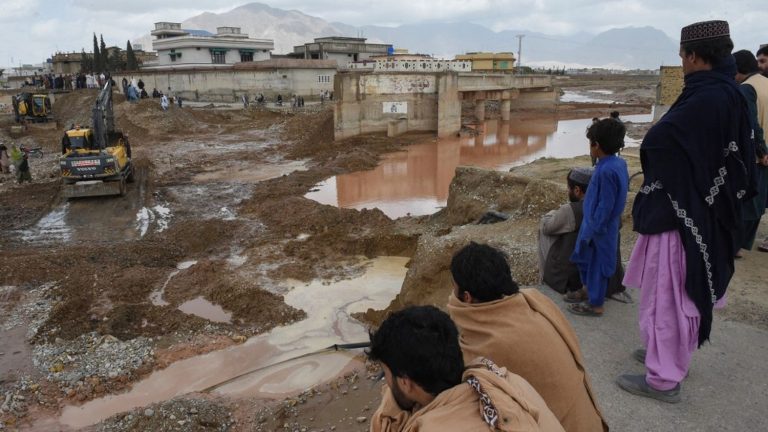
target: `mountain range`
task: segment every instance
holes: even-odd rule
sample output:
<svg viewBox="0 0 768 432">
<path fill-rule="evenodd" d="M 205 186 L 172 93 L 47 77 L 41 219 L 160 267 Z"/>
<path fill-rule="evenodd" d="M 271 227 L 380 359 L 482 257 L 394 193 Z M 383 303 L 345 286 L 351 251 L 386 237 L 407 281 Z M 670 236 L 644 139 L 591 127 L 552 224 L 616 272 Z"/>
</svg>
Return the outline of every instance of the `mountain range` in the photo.
<svg viewBox="0 0 768 432">
<path fill-rule="evenodd" d="M 285 10 L 258 3 L 250 3 L 220 14 L 206 12 L 183 21 L 182 28 L 207 30 L 215 33 L 217 26 L 238 26 L 252 38 L 274 39 L 276 55 L 292 52 L 294 47 L 324 36 L 362 36 L 375 43 L 388 43 L 413 53 L 431 54 L 443 58 L 452 58 L 456 54 L 475 51 L 518 52 L 518 35 L 524 35 L 522 43 L 522 64 L 532 66 L 559 67 L 602 67 L 622 69 L 656 69 L 662 65 L 675 65 L 679 63 L 677 43 L 663 32 L 650 26 L 617 28 L 594 34 L 583 32 L 567 37 L 525 30 L 508 30 L 497 32 L 478 24 L 463 22 L 427 22 L 390 27 L 368 25 L 359 27 L 337 22 L 330 22 L 293 10 Z M 151 37 L 147 35 L 135 40 L 146 48 L 151 47 Z"/>
</svg>

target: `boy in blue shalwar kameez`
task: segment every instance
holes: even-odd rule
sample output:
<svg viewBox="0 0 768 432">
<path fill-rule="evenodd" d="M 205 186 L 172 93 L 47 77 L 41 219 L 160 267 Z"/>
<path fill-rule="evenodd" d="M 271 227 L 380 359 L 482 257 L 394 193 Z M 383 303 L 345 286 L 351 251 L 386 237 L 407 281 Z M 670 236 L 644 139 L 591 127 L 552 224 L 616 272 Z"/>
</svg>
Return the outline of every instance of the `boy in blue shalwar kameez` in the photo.
<svg viewBox="0 0 768 432">
<path fill-rule="evenodd" d="M 569 311 L 578 315 L 599 316 L 603 313 L 603 305 L 609 280 L 616 270 L 620 220 L 625 206 L 628 189 L 628 175 L 626 162 L 615 154 L 624 146 L 625 127 L 621 122 L 608 117 L 595 123 L 587 130 L 587 137 L 590 142 L 590 155 L 598 161 L 588 187 L 583 207 L 583 220 L 571 260 L 579 269 L 582 283 L 587 286 L 588 302 L 571 305 Z"/>
</svg>

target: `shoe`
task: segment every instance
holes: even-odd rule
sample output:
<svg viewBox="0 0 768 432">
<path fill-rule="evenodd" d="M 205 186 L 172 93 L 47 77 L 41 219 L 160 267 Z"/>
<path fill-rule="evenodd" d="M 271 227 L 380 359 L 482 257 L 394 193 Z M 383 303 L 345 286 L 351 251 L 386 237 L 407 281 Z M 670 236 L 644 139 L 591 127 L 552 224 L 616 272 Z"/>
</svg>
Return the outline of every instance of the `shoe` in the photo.
<svg viewBox="0 0 768 432">
<path fill-rule="evenodd" d="M 680 392 L 681 387 L 678 383 L 675 388 L 665 391 L 656 390 L 649 386 L 645 379 L 645 375 L 622 375 L 617 378 L 616 382 L 620 388 L 632 394 L 658 400 L 667 403 L 678 403 L 681 401 Z"/>
<path fill-rule="evenodd" d="M 594 317 L 601 317 L 603 314 L 603 312 L 599 312 L 595 310 L 593 306 L 588 303 L 579 303 L 577 304 L 572 304 L 566 309 L 570 312 L 576 315 Z"/>
<path fill-rule="evenodd" d="M 572 291 L 567 293 L 563 296 L 564 301 L 571 304 L 584 302 L 588 300 L 588 296 L 581 289 L 576 291 Z"/>
<path fill-rule="evenodd" d="M 632 356 L 635 360 L 642 364 L 645 364 L 646 350 L 647 349 L 637 349 L 633 351 Z"/>
<path fill-rule="evenodd" d="M 757 246 L 757 250 L 761 252 L 768 252 L 768 242 L 765 242 Z"/>
</svg>

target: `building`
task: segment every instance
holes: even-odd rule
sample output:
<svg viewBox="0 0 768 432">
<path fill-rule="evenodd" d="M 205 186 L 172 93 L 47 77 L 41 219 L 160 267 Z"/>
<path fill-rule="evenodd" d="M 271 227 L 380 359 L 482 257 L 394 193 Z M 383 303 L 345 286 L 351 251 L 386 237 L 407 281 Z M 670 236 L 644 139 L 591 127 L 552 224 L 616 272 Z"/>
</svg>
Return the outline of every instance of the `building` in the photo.
<svg viewBox="0 0 768 432">
<path fill-rule="evenodd" d="M 404 50 L 396 50 L 394 54 L 372 56 L 365 60 L 349 63 L 346 68 L 350 70 L 369 70 L 381 72 L 439 72 L 443 71 L 472 72 L 472 62 L 467 60 L 449 60 L 437 59 L 429 55 L 421 54 L 411 54 Z"/>
<path fill-rule="evenodd" d="M 458 60 L 471 61 L 472 65 L 472 70 L 476 72 L 513 72 L 516 60 L 514 54 L 510 53 L 497 53 L 475 52 L 471 52 L 463 55 L 456 55 L 454 59 Z"/>
<path fill-rule="evenodd" d="M 314 42 L 307 43 L 303 45 L 295 46 L 293 52 L 289 55 L 294 58 L 307 59 L 335 60 L 339 67 L 346 67 L 348 63 L 366 60 L 373 56 L 390 54 L 394 51 L 392 45 L 388 44 L 376 44 L 366 43 L 367 38 L 339 37 L 323 37 L 314 39 Z"/>
<path fill-rule="evenodd" d="M 259 39 L 249 38 L 247 34 L 241 33 L 240 27 L 218 27 L 216 35 L 204 30 L 181 29 L 181 23 L 158 22 L 151 33 L 155 38 L 153 42 L 153 48 L 157 53 L 157 62 L 146 64 L 144 68 L 170 68 L 223 67 L 242 62 L 250 62 L 270 59 L 270 53 L 274 48 L 274 41 L 270 39 Z"/>
<path fill-rule="evenodd" d="M 59 75 L 75 74 L 80 72 L 83 59 L 83 52 L 72 52 L 70 53 L 57 53 L 52 56 L 52 74 Z"/>
</svg>

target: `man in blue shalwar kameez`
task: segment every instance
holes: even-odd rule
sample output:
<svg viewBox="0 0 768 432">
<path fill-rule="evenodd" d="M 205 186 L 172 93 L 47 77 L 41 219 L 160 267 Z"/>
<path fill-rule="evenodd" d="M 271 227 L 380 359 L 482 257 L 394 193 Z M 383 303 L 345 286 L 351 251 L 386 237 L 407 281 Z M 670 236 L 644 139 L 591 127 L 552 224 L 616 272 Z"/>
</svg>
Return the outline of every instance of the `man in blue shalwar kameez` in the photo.
<svg viewBox="0 0 768 432">
<path fill-rule="evenodd" d="M 570 305 L 569 311 L 578 315 L 601 316 L 609 280 L 616 270 L 620 221 L 625 206 L 628 189 L 628 175 L 626 162 L 615 154 L 624 146 L 625 126 L 615 119 L 607 118 L 594 123 L 587 131 L 587 137 L 590 141 L 590 153 L 593 158 L 597 158 L 597 164 L 589 184 L 583 207 L 584 215 L 571 261 L 578 266 L 582 283 L 587 286 L 588 302 Z"/>
</svg>

